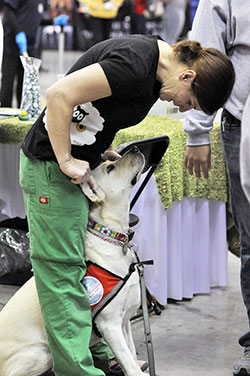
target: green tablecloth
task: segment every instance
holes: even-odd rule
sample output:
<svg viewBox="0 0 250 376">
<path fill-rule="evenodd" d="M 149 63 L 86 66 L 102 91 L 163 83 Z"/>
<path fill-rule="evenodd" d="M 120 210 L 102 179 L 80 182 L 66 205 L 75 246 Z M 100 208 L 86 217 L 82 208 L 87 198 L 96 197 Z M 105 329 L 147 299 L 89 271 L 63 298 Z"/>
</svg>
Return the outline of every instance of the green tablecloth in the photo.
<svg viewBox="0 0 250 376">
<path fill-rule="evenodd" d="M 227 190 L 227 182 L 226 171 L 222 151 L 220 137 L 220 130 L 217 124 L 211 133 L 212 163 L 212 169 L 208 180 L 201 178 L 199 179 L 194 176 L 190 176 L 184 166 L 184 159 L 186 140 L 186 135 L 182 128 L 182 122 L 171 118 L 148 115 L 141 123 L 133 127 L 128 128 L 118 132 L 114 141 L 114 146 L 131 140 L 140 139 L 163 134 L 167 134 L 170 139 L 170 145 L 155 173 L 155 177 L 160 197 L 165 209 L 170 208 L 173 201 L 181 200 L 184 197 L 197 197 L 206 198 L 212 200 L 220 200 L 226 202 L 228 197 Z M 6 119 L 0 119 L 0 143 L 16 144 L 20 143 L 31 126 L 34 121 L 20 121 L 17 116 Z"/>
<path fill-rule="evenodd" d="M 18 117 L 8 117 L 10 118 L 6 118 L 0 119 L 0 143 L 13 144 L 17 144 L 21 143 L 24 137 L 30 128 L 34 121 L 34 120 L 25 121 L 21 121 Z"/>
<path fill-rule="evenodd" d="M 184 156 L 185 152 L 187 135 L 183 130 L 181 121 L 170 118 L 148 115 L 141 123 L 133 127 L 127 128 L 118 132 L 114 141 L 114 146 L 133 140 L 156 136 L 164 134 L 168 135 L 170 139 L 170 144 L 164 156 L 155 173 L 155 177 L 160 197 L 163 205 L 165 209 L 170 208 L 173 201 L 182 200 L 183 197 L 199 197 L 214 200 L 220 200 L 226 202 L 228 198 L 227 187 L 227 178 L 221 143 L 220 136 L 220 129 L 219 125 L 215 125 L 211 133 L 212 167 L 208 181 L 203 177 L 199 179 L 194 176 L 190 176 L 184 166 Z"/>
</svg>

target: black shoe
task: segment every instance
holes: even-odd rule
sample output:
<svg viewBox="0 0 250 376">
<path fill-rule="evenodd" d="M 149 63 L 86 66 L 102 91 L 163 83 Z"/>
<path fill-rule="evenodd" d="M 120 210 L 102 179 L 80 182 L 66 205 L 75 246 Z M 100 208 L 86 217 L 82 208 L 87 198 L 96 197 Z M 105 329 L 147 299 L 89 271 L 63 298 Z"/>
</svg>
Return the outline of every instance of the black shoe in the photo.
<svg viewBox="0 0 250 376">
<path fill-rule="evenodd" d="M 113 375 L 120 376 L 124 376 L 123 370 L 122 369 L 118 362 L 114 358 L 109 360 L 109 373 L 105 375 L 107 376 L 111 376 Z"/>
<path fill-rule="evenodd" d="M 109 360 L 109 373 L 106 374 L 106 376 L 110 376 L 114 375 L 119 376 L 125 376 L 123 371 L 120 365 L 116 360 L 114 357 L 113 359 Z M 144 361 L 138 361 L 138 363 L 140 367 L 143 372 L 148 368 L 148 362 Z"/>
</svg>

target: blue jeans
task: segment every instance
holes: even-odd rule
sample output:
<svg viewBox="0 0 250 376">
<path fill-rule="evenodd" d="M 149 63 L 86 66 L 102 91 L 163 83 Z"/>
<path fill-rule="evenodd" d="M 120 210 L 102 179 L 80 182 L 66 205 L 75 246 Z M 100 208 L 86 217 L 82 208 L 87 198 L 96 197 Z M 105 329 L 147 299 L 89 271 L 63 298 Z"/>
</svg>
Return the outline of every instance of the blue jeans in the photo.
<svg viewBox="0 0 250 376">
<path fill-rule="evenodd" d="M 247 310 L 248 319 L 250 324 L 250 205 L 242 189 L 240 179 L 240 164 L 239 162 L 240 148 L 241 126 L 229 122 L 227 118 L 222 116 L 222 126 L 221 130 L 223 150 L 228 172 L 229 183 L 230 187 L 232 212 L 235 224 L 240 236 L 241 268 L 240 274 L 241 280 L 241 288 L 243 300 Z M 241 336 L 238 343 L 243 347 L 250 346 L 250 331 Z"/>
</svg>

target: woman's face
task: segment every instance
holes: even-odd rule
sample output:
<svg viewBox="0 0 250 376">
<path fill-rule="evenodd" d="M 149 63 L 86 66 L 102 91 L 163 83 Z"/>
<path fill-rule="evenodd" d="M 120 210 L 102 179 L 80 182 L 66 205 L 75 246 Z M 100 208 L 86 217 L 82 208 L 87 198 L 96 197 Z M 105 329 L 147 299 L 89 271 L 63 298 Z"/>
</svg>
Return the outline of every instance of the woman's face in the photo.
<svg viewBox="0 0 250 376">
<path fill-rule="evenodd" d="M 181 89 L 174 95 L 172 100 L 173 100 L 174 105 L 179 107 L 179 111 L 182 112 L 184 112 L 194 108 L 194 109 L 198 110 L 202 110 L 201 109 L 196 98 L 192 92 L 191 90 L 183 89 Z"/>
<path fill-rule="evenodd" d="M 180 88 L 180 89 L 174 92 L 165 92 L 165 93 L 161 91 L 160 95 L 160 99 L 164 101 L 164 100 L 169 101 L 173 101 L 174 105 L 179 107 L 179 112 L 183 112 L 187 111 L 191 109 L 201 110 L 201 109 L 197 100 L 193 93 L 192 93 L 191 89 L 184 88 Z"/>
<path fill-rule="evenodd" d="M 179 112 L 183 112 L 187 111 L 191 109 L 201 110 L 197 99 L 192 91 L 191 86 L 193 80 L 193 76 L 184 73 L 179 75 L 177 79 L 168 80 L 165 85 L 163 84 L 160 91 L 160 99 L 164 101 L 173 101 L 174 105 L 179 107 Z"/>
</svg>

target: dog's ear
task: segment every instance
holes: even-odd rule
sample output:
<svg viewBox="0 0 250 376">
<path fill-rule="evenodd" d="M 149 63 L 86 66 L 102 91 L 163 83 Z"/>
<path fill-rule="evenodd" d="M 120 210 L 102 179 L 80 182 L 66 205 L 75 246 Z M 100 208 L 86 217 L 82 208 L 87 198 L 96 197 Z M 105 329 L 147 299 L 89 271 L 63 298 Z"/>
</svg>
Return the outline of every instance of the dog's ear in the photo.
<svg viewBox="0 0 250 376">
<path fill-rule="evenodd" d="M 89 182 L 79 184 L 84 194 L 93 202 L 98 203 L 103 202 L 105 198 L 105 194 L 103 190 L 99 187 L 95 180 L 91 175 L 89 181 Z"/>
</svg>

